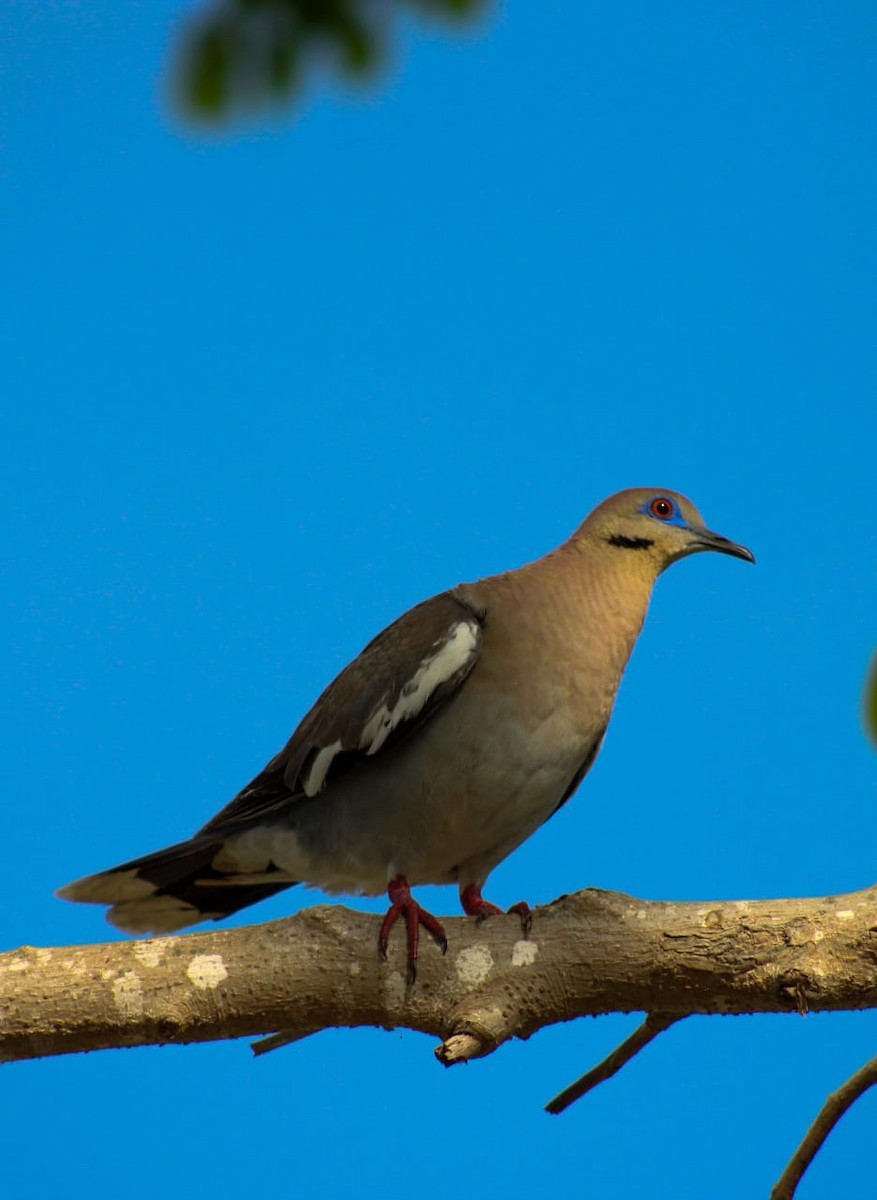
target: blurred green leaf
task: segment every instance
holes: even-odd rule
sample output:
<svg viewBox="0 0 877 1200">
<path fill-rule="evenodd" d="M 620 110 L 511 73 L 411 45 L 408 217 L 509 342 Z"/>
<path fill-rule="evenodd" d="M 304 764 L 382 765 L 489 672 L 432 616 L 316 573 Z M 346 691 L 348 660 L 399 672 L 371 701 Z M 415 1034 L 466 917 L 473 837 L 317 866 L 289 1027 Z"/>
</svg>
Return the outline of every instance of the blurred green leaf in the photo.
<svg viewBox="0 0 877 1200">
<path fill-rule="evenodd" d="M 176 92 L 183 111 L 196 119 L 218 122 L 239 114 L 259 112 L 285 104 L 302 83 L 308 67 L 323 66 L 359 78 L 373 70 L 384 57 L 390 39 L 389 24 L 393 12 L 405 6 L 427 17 L 459 19 L 473 14 L 483 7 L 484 0 L 214 0 L 190 20 L 182 35 L 176 63 Z"/>
<path fill-rule="evenodd" d="M 876 651 L 871 664 L 865 690 L 863 712 L 865 727 L 873 743 L 877 747 L 877 653 Z"/>
<path fill-rule="evenodd" d="M 205 113 L 216 114 L 224 110 L 227 99 L 227 84 L 231 55 L 224 31 L 218 26 L 205 32 L 197 55 L 187 76 L 188 95 L 187 100 L 194 107 Z"/>
</svg>

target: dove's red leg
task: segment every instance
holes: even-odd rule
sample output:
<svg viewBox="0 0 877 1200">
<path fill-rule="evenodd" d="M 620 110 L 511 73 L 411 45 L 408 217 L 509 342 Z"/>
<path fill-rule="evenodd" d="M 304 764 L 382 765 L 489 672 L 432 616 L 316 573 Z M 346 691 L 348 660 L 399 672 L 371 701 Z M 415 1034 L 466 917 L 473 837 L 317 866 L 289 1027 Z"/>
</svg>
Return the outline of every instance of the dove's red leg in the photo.
<svg viewBox="0 0 877 1200">
<path fill-rule="evenodd" d="M 492 903 L 483 899 L 480 886 L 475 884 L 470 884 L 460 889 L 460 898 L 462 907 L 467 915 L 475 917 L 479 924 L 492 915 L 498 914 L 502 915 L 503 910 Z M 532 926 L 532 912 L 527 902 L 519 902 L 509 908 L 508 913 L 518 915 L 520 919 L 523 935 L 528 935 Z"/>
<path fill-rule="evenodd" d="M 424 927 L 444 954 L 447 949 L 447 938 L 440 922 L 420 905 L 411 894 L 409 885 L 404 876 L 398 875 L 388 884 L 388 895 L 391 905 L 383 920 L 379 935 L 379 949 L 382 957 L 386 958 L 390 932 L 398 919 L 404 916 L 407 932 L 408 964 L 408 982 L 413 983 L 416 977 L 420 926 Z"/>
</svg>

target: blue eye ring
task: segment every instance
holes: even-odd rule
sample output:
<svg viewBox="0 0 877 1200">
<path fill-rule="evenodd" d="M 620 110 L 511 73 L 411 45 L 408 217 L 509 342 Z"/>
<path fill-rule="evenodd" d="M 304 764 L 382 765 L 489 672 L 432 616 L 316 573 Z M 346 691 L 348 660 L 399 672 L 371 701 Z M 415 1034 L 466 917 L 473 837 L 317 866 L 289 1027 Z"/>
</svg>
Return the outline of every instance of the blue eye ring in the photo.
<svg viewBox="0 0 877 1200">
<path fill-rule="evenodd" d="M 676 516 L 677 512 L 676 507 L 672 500 L 663 496 L 653 498 L 649 503 L 648 508 L 648 514 L 662 521 L 670 521 Z"/>
</svg>

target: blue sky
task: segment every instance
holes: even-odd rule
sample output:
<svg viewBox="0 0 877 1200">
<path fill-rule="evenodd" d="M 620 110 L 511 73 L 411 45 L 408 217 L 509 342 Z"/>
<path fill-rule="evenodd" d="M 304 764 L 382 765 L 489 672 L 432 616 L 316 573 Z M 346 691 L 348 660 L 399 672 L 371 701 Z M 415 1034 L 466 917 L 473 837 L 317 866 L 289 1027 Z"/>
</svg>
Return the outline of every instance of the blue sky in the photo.
<svg viewBox="0 0 877 1200">
<path fill-rule="evenodd" d="M 99 911 L 54 900 L 60 883 L 188 835 L 271 757 L 325 684 L 374 633 L 412 603 L 451 584 L 519 564 L 552 548 L 609 492 L 652 483 L 689 494 L 714 528 L 754 548 L 758 567 L 703 555 L 662 578 L 600 761 L 574 801 L 492 876 L 491 899 L 537 903 L 590 884 L 662 899 L 819 895 L 866 886 L 877 876 L 875 758 L 860 728 L 860 689 L 875 640 L 877 537 L 875 530 L 875 13 L 872 4 L 612 4 L 496 5 L 466 34 L 402 24 L 391 69 L 362 94 L 318 81 L 298 113 L 216 136 L 181 129 L 162 100 L 162 76 L 184 4 L 112 5 L 8 0 L 0 12 L 0 173 L 4 429 L 2 453 L 7 849 L 0 907 L 0 946 L 107 940 Z M 673 1029 L 622 1074 L 558 1119 L 541 1105 L 630 1032 L 636 1018 L 605 1018 L 552 1029 L 463 1070 L 441 1071 L 425 1036 L 364 1030 L 330 1032 L 255 1062 L 245 1043 L 107 1053 L 4 1067 L 5 1193 L 13 1200 L 253 1192 L 322 1198 L 386 1195 L 401 1183 L 426 1200 L 464 1189 L 476 1196 L 764 1196 L 825 1096 L 874 1052 L 877 1016 L 873 1014 L 694 1020 Z M 838 1129 L 799 1194 L 805 1200 L 863 1193 L 877 1108 L 872 1095 Z M 320 898 L 295 890 L 240 916 L 238 924 L 281 916 Z M 427 889 L 421 898 L 437 912 L 457 912 L 455 893 Z"/>
</svg>

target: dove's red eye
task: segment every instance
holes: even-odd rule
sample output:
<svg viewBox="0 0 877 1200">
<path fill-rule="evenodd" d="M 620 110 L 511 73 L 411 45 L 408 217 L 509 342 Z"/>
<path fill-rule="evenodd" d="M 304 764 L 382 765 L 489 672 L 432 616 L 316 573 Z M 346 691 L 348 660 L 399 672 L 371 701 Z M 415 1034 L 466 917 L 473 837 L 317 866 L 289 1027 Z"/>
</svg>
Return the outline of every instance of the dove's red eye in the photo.
<svg viewBox="0 0 877 1200">
<path fill-rule="evenodd" d="M 652 515 L 660 519 L 665 520 L 671 517 L 674 512 L 674 506 L 672 502 L 666 498 L 662 497 L 658 497 L 653 500 L 650 505 L 650 511 Z"/>
</svg>

